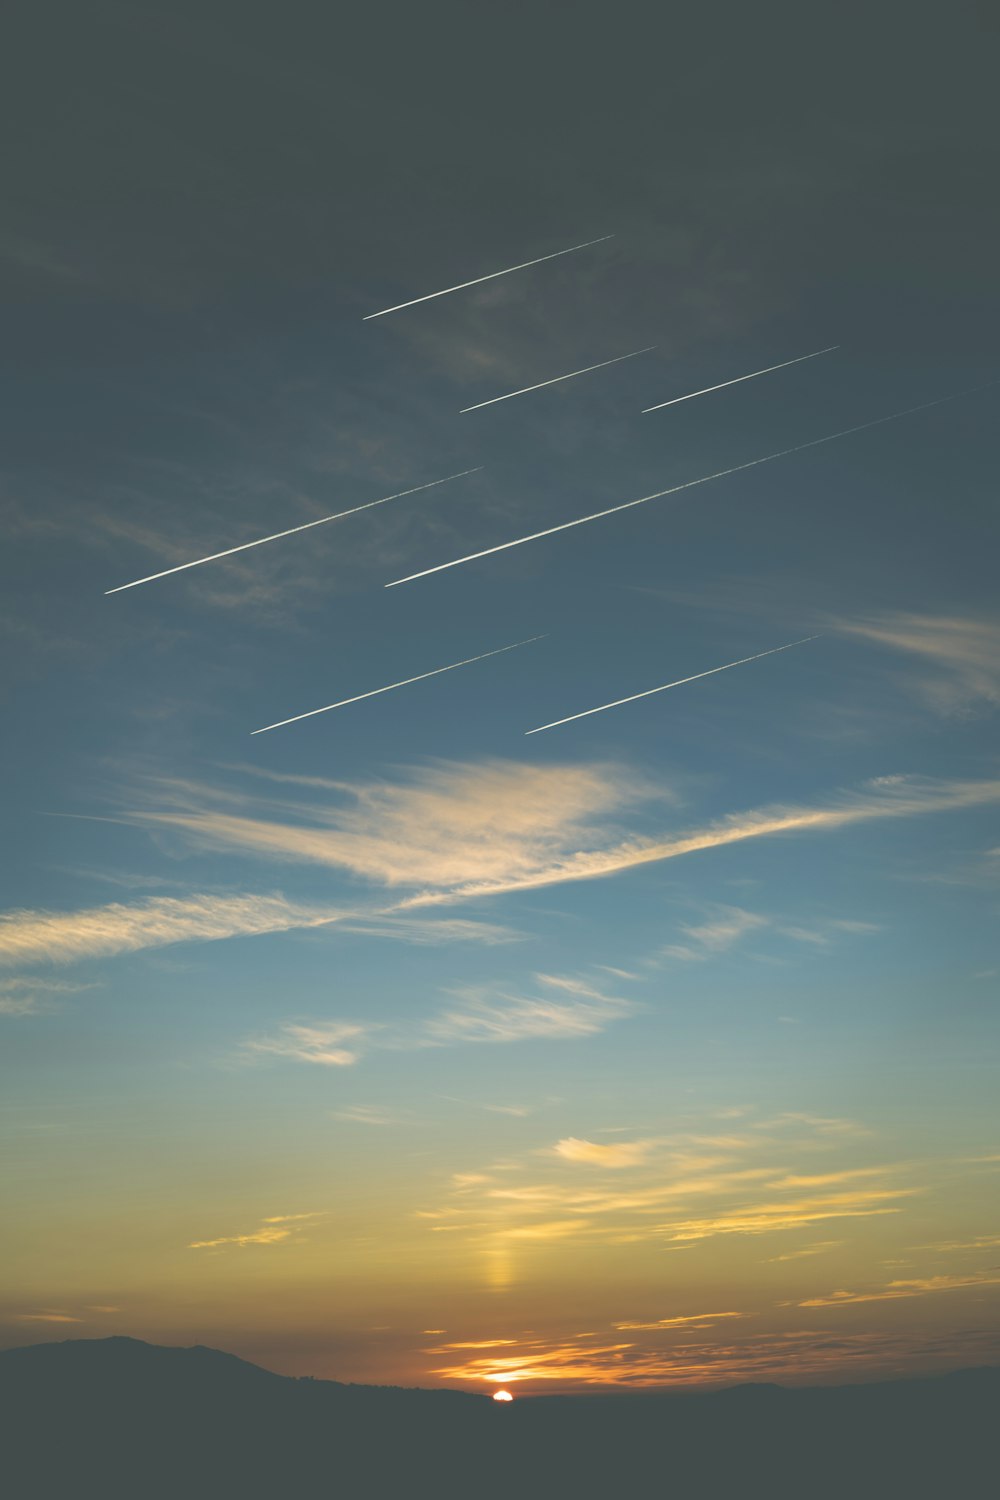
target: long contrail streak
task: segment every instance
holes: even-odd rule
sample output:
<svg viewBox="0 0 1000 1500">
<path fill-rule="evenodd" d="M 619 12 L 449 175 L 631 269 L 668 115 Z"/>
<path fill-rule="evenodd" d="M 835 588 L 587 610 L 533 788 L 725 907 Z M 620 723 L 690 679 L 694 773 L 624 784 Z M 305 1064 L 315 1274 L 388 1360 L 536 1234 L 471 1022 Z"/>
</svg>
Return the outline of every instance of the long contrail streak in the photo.
<svg viewBox="0 0 1000 1500">
<path fill-rule="evenodd" d="M 183 564 L 138 579 L 104 592 L 106 596 L 241 552 L 357 513 L 450 481 L 481 470 L 482 466 L 474 468 L 363 504 L 348 510 L 325 517 Z"/>
<path fill-rule="evenodd" d="M 594 240 L 570 247 L 496 272 L 425 295 L 366 316 L 363 321 L 369 320 L 428 301 L 477 284 L 580 250 L 615 237 L 614 235 L 606 235 Z"/>
<path fill-rule="evenodd" d="M 968 389 L 909 408 L 722 470 L 616 506 L 443 563 L 389 583 L 385 587 L 393 587 L 515 547 L 616 513 L 724 477 L 866 430 L 870 429 L 975 393 L 998 383 L 993 381 Z"/>
<path fill-rule="evenodd" d="M 819 638 L 815 636 L 799 640 L 681 679 L 560 719 L 526 731 L 526 735 L 534 734 L 656 694 L 700 679 L 792 648 Z"/>
<path fill-rule="evenodd" d="M 536 636 L 471 658 L 465 659 L 365 693 L 280 721 L 251 732 L 254 735 L 262 733 L 388 692 L 410 684 L 517 648 L 543 638 L 543 636 Z"/>
<path fill-rule="evenodd" d="M 828 346 L 828 347 L 812 353 L 723 382 L 719 384 L 677 397 L 642 410 L 642 415 L 728 387 L 819 356 L 834 351 L 841 346 Z"/>
<path fill-rule="evenodd" d="M 623 361 L 652 350 L 657 346 L 648 346 L 644 348 L 567 374 L 481 402 L 467 408 L 461 409 L 460 414 L 466 413 L 522 395 Z"/>
</svg>

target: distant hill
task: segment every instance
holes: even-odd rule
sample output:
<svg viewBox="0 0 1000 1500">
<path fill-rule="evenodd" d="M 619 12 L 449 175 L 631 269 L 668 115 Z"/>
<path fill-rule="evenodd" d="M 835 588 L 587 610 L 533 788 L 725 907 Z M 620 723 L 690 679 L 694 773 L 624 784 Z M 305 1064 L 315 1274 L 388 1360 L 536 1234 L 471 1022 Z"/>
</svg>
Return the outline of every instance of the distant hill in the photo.
<svg viewBox="0 0 1000 1500">
<path fill-rule="evenodd" d="M 216 1349 L 159 1347 L 126 1337 L 44 1344 L 0 1352 L 0 1483 L 13 1500 L 54 1500 L 58 1497 L 210 1497 L 214 1500 L 316 1496 L 371 1500 L 397 1496 L 569 1500 L 579 1497 L 685 1496 L 699 1500 L 834 1496 L 908 1500 L 912 1496 L 963 1497 L 994 1492 L 997 1418 L 1000 1413 L 1000 1369 L 988 1369 L 830 1389 L 749 1385 L 708 1393 L 538 1397 L 498 1406 L 485 1394 L 352 1385 L 279 1376 Z"/>
</svg>

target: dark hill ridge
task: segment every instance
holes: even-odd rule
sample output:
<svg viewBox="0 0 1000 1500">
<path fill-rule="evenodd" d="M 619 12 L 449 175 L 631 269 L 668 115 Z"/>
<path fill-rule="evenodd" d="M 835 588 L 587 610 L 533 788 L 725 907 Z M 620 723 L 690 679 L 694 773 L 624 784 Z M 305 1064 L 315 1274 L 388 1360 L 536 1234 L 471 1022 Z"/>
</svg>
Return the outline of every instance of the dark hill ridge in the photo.
<svg viewBox="0 0 1000 1500">
<path fill-rule="evenodd" d="M 675 1495 L 717 1497 L 956 1496 L 991 1493 L 1000 1391 L 1000 1370 L 991 1368 L 863 1385 L 801 1388 L 749 1384 L 718 1391 L 536 1397 L 501 1407 L 484 1394 L 370 1386 L 280 1376 L 216 1349 L 159 1347 L 129 1337 L 42 1344 L 0 1352 L 0 1481 L 15 1500 L 70 1496 L 188 1497 L 325 1496 L 546 1497 Z"/>
</svg>

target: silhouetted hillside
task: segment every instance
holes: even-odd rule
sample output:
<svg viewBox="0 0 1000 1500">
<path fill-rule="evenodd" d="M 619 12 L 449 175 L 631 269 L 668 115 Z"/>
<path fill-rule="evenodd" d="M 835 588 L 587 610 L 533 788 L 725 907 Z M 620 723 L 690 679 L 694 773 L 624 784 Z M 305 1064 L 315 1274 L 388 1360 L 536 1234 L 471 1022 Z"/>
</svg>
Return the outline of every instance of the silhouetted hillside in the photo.
<svg viewBox="0 0 1000 1500">
<path fill-rule="evenodd" d="M 0 1405 L 3 1427 L 0 1480 L 15 1500 L 69 1496 L 190 1497 L 324 1496 L 549 1497 L 605 1496 L 788 1497 L 962 1497 L 992 1492 L 1000 1369 L 971 1370 L 935 1377 L 846 1387 L 794 1389 L 758 1384 L 703 1394 L 537 1397 L 497 1406 L 487 1395 L 351 1385 L 278 1376 L 217 1350 L 164 1348 L 125 1338 L 40 1345 L 0 1352 Z"/>
</svg>

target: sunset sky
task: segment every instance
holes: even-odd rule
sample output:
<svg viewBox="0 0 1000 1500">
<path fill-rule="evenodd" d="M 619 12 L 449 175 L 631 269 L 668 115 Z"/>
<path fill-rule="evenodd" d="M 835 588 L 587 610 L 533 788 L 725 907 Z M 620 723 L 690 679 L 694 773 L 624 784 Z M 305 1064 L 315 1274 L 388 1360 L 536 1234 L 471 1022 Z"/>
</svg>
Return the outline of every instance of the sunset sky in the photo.
<svg viewBox="0 0 1000 1500">
<path fill-rule="evenodd" d="M 2 591 L 5 757 L 0 814 L 0 1117 L 3 1121 L 0 1344 L 115 1334 L 226 1349 L 279 1371 L 349 1380 L 543 1391 L 857 1378 L 1000 1362 L 1000 1135 L 996 1107 L 1000 794 L 995 440 L 1000 380 L 996 286 L 996 126 L 986 24 L 851 30 L 842 9 L 759 30 L 757 9 L 632 6 L 342 7 L 39 1 L 16 8 L 5 92 L 16 110 L 0 246 L 5 366 Z M 128 582 L 396 494 L 383 505 L 115 593 Z M 536 259 L 539 263 L 374 319 L 369 314 Z M 699 679 L 529 736 L 527 731 L 687 677 Z M 553 534 L 385 589 L 402 578 L 551 529 Z M 490 406 L 492 398 L 615 359 L 603 368 Z M 559 532 L 562 525 L 671 488 L 677 492 Z M 360 701 L 256 735 L 259 729 L 356 696 Z"/>
</svg>

